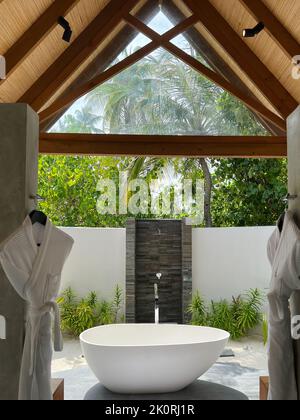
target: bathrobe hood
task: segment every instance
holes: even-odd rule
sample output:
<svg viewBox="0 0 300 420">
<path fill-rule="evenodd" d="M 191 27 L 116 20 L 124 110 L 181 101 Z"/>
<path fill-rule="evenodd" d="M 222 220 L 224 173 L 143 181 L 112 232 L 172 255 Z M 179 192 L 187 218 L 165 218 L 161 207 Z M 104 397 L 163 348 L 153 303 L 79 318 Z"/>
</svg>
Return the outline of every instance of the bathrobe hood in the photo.
<svg viewBox="0 0 300 420">
<path fill-rule="evenodd" d="M 59 311 L 56 300 L 60 287 L 61 273 L 65 262 L 73 246 L 73 239 L 69 236 L 54 226 L 47 220 L 46 226 L 39 225 L 42 236 L 40 247 L 36 244 L 31 219 L 27 217 L 22 226 L 3 243 L 0 248 L 0 261 L 8 279 L 17 292 L 27 302 L 26 321 L 26 332 L 20 378 L 19 395 L 20 400 L 52 400 L 51 383 L 51 361 L 52 357 L 51 322 L 51 312 L 54 316 L 54 347 L 56 351 L 62 351 L 62 338 L 60 330 L 60 322 Z"/>
</svg>

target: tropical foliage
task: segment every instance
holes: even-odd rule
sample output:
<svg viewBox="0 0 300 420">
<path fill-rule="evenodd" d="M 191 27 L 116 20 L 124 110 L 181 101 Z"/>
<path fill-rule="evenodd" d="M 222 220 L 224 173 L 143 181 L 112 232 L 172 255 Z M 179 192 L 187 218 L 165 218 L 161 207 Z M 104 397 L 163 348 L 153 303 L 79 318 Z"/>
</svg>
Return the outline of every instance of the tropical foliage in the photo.
<svg viewBox="0 0 300 420">
<path fill-rule="evenodd" d="M 63 332 L 77 337 L 86 330 L 97 326 L 117 323 L 123 321 L 121 312 L 123 307 L 123 293 L 118 285 L 115 290 L 115 295 L 112 302 L 104 301 L 106 300 L 99 301 L 96 293 L 92 292 L 85 298 L 79 299 L 70 287 L 65 291 L 64 291 L 58 301 L 61 312 L 61 328 Z"/>
<path fill-rule="evenodd" d="M 191 323 L 192 325 L 213 327 L 227 331 L 231 334 L 231 338 L 235 340 L 246 336 L 249 332 L 251 330 L 258 326 L 263 320 L 262 307 L 264 299 L 262 293 L 256 289 L 251 289 L 243 295 L 236 298 L 234 296 L 231 302 L 224 300 L 217 302 L 213 301 L 208 305 L 198 291 L 194 296 L 188 311 L 191 317 Z"/>
<path fill-rule="evenodd" d="M 39 193 L 46 200 L 40 203 L 40 207 L 51 219 L 56 224 L 60 226 L 68 226 L 87 227 L 104 226 L 117 227 L 121 226 L 125 223 L 126 217 L 122 216 L 115 217 L 109 214 L 98 214 L 96 205 L 99 194 L 97 191 L 97 185 L 100 178 L 109 178 L 119 185 L 119 170 L 123 167 L 124 163 L 118 158 L 104 157 L 95 157 L 41 156 L 39 162 Z"/>
<path fill-rule="evenodd" d="M 257 159 L 253 160 L 241 159 L 224 159 L 220 161 L 213 161 L 212 164 L 214 168 L 213 179 L 214 184 L 212 206 L 213 221 L 215 226 L 221 226 L 225 227 L 236 226 L 259 226 L 275 224 L 279 216 L 284 210 L 285 205 L 283 199 L 287 193 L 287 166 L 285 160 L 277 160 Z"/>
</svg>

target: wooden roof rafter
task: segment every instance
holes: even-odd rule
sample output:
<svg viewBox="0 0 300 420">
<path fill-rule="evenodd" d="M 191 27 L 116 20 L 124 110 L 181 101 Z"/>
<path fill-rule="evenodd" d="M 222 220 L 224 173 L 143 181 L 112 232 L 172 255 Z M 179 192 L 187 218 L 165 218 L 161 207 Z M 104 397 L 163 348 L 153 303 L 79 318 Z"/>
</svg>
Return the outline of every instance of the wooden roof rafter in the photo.
<svg viewBox="0 0 300 420">
<path fill-rule="evenodd" d="M 300 97 L 300 85 L 291 76 L 291 57 L 300 53 L 300 31 L 296 21 L 300 11 L 298 0 L 291 0 L 290 5 L 270 0 L 168 0 L 48 0 L 41 2 L 30 0 L 22 4 L 0 0 L 2 15 L 7 17 L 1 33 L 2 41 L 2 55 L 13 52 L 14 62 L 6 56 L 8 67 L 7 81 L 0 81 L 0 95 L 3 102 L 26 101 L 37 110 L 42 118 L 41 131 L 57 120 L 76 99 L 95 87 L 132 65 L 155 49 L 162 47 L 188 65 L 243 101 L 276 136 L 257 138 L 237 137 L 233 140 L 229 137 L 169 136 L 134 136 L 131 142 L 129 138 L 108 135 L 95 138 L 72 135 L 61 137 L 50 134 L 46 139 L 41 132 L 41 150 L 66 150 L 66 153 L 81 154 L 93 147 L 96 154 L 111 154 L 138 155 L 153 154 L 168 156 L 173 152 L 178 156 L 271 157 L 286 157 L 285 118 L 298 104 Z M 192 13 L 191 24 L 182 34 L 208 63 L 209 68 L 173 44 L 170 38 L 163 38 L 147 26 L 158 10 L 158 2 L 171 23 L 175 26 Z M 113 62 L 134 38 L 138 31 L 150 38 L 149 44 L 114 67 Z M 57 16 L 67 14 L 75 34 L 70 44 L 61 43 L 61 32 L 57 25 Z M 242 39 L 242 29 L 253 25 L 255 21 L 264 21 L 266 30 L 254 40 Z M 138 15 L 143 8 L 149 20 Z M 20 19 L 19 27 L 14 27 L 14 20 Z"/>
<path fill-rule="evenodd" d="M 59 100 L 82 86 L 86 82 L 97 76 L 107 68 L 136 36 L 136 30 L 127 26 L 119 32 L 107 46 L 104 50 L 100 52 L 90 65 L 82 70 L 79 76 L 59 95 Z M 256 96 L 251 91 L 218 54 L 195 27 L 191 27 L 182 34 L 191 44 L 195 50 L 201 54 L 210 65 L 210 67 L 229 81 L 234 86 L 243 91 L 245 95 L 257 100 Z M 175 26 L 186 17 L 172 0 L 163 0 L 161 4 L 163 12 L 172 23 Z M 158 4 L 158 0 L 152 0 L 145 3 L 145 4 L 136 15 L 141 21 L 147 24 L 159 11 Z M 254 111 L 249 108 L 271 134 L 281 136 L 285 134 L 285 130 L 277 126 Z M 41 130 L 44 131 L 51 127 L 63 114 L 71 104 L 52 115 L 41 123 Z"/>
<path fill-rule="evenodd" d="M 196 16 L 192 16 L 183 21 L 163 35 L 159 35 L 153 31 L 156 36 L 151 43 L 146 45 L 99 75 L 77 88 L 74 92 L 71 92 L 53 103 L 50 107 L 39 113 L 40 121 L 43 122 L 53 115 L 54 115 L 59 111 L 72 103 L 92 90 L 139 61 L 146 56 L 150 54 L 166 42 L 172 39 L 194 24 L 197 20 Z M 134 17 L 131 19 L 135 19 L 147 28 L 147 26 L 138 19 Z M 125 19 L 129 21 L 131 15 L 128 14 Z M 153 32 L 149 28 L 149 31 Z"/>
<path fill-rule="evenodd" d="M 41 123 L 57 113 L 57 112 L 94 89 L 140 60 L 158 48 L 163 47 L 171 53 L 224 89 L 231 93 L 243 102 L 250 108 L 262 115 L 284 131 L 286 125 L 285 121 L 269 110 L 256 100 L 246 95 L 241 91 L 233 86 L 223 77 L 211 70 L 195 59 L 178 48 L 170 42 L 171 40 L 195 24 L 198 20 L 197 16 L 193 15 L 181 22 L 165 34 L 160 35 L 151 29 L 137 18 L 129 14 L 123 18 L 132 26 L 149 38 L 152 42 L 131 55 L 107 70 L 103 73 L 79 87 L 76 91 L 72 92 L 61 99 L 56 101 L 49 107 L 39 114 Z"/>
<path fill-rule="evenodd" d="M 295 39 L 278 19 L 274 15 L 264 3 L 260 0 L 239 0 L 246 8 L 249 12 L 256 20 L 264 23 L 267 31 L 282 49 L 290 59 L 295 56 L 300 54 L 300 46 L 296 39 Z"/>
<path fill-rule="evenodd" d="M 101 74 L 109 67 L 137 36 L 137 31 L 129 26 L 126 26 L 117 34 L 115 36 L 104 49 L 100 51 L 89 65 L 83 69 L 73 82 L 64 89 L 57 99 L 61 99 L 95 77 Z M 144 22 L 149 23 L 159 12 L 159 0 L 152 0 L 145 3 L 145 4 L 135 15 Z M 56 113 L 40 124 L 41 131 L 46 131 L 52 127 L 63 115 L 71 104 Z"/>
<path fill-rule="evenodd" d="M 27 57 L 34 48 L 37 47 L 58 23 L 58 17 L 66 15 L 80 0 L 64 0 L 66 1 L 56 0 L 43 14 L 21 37 L 4 55 L 6 62 L 6 77 L 8 77 Z M 3 79 L 0 83 L 4 83 Z"/>
<path fill-rule="evenodd" d="M 297 101 L 293 98 L 279 81 L 248 46 L 243 40 L 232 28 L 208 0 L 182 0 L 190 10 L 198 16 L 200 21 L 213 37 L 222 47 L 227 53 L 238 65 L 241 69 L 251 80 L 269 102 L 285 120 L 295 109 L 298 105 Z"/>
<path fill-rule="evenodd" d="M 128 13 L 138 4 L 139 0 L 111 0 L 108 4 L 88 26 L 63 53 L 42 75 L 25 93 L 17 102 L 28 103 L 37 113 L 44 106 L 57 90 L 94 51 L 117 26 L 122 21 L 124 14 Z"/>
<path fill-rule="evenodd" d="M 164 38 L 151 29 L 149 27 L 133 16 L 129 15 L 126 18 L 127 22 L 136 28 L 145 35 L 154 41 L 160 42 L 160 46 L 164 48 L 191 67 L 233 95 L 244 103 L 251 109 L 259 113 L 279 127 L 284 130 L 286 126 L 285 121 L 270 111 L 255 99 L 246 95 L 240 90 L 227 81 L 225 78 L 211 70 L 200 62 L 170 42 L 171 38 Z M 190 18 L 192 22 L 195 18 L 194 14 Z M 179 28 L 180 24 L 175 28 Z"/>
<path fill-rule="evenodd" d="M 234 86 L 238 88 L 247 95 L 255 99 L 258 99 L 242 80 L 224 60 L 213 47 L 197 29 L 194 27 L 182 34 L 197 53 L 201 55 L 209 65 L 215 72 L 220 74 Z M 163 12 L 171 22 L 175 25 L 185 17 L 184 13 L 178 8 L 172 0 L 163 0 L 162 7 Z M 281 136 L 286 134 L 286 131 L 279 128 L 271 122 L 249 108 L 249 111 L 253 113 L 258 120 L 271 135 Z"/>
</svg>

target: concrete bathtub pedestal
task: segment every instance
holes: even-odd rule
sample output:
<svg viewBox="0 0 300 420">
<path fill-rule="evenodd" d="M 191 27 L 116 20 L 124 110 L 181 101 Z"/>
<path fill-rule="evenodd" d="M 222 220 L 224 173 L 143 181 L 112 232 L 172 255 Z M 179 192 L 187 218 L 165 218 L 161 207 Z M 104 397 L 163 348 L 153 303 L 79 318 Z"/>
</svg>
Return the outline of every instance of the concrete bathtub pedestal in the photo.
<svg viewBox="0 0 300 420">
<path fill-rule="evenodd" d="M 97 384 L 90 389 L 85 396 L 84 400 L 106 400 L 113 401 L 142 400 L 151 401 L 155 400 L 176 401 L 215 401 L 220 400 L 243 401 L 247 401 L 248 397 L 240 392 L 231 388 L 205 381 L 197 380 L 188 387 L 181 391 L 175 393 L 159 394 L 135 395 L 130 395 L 116 394 L 109 391 L 102 384 Z"/>
</svg>

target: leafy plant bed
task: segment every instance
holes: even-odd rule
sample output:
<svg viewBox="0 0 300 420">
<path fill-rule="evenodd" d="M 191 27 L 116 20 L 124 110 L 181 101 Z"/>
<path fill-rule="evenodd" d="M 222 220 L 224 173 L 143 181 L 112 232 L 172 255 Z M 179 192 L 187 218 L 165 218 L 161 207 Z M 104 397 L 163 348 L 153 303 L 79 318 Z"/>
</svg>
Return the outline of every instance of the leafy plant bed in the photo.
<svg viewBox="0 0 300 420">
<path fill-rule="evenodd" d="M 263 294 L 257 289 L 251 289 L 244 294 L 237 297 L 233 297 L 231 302 L 224 300 L 217 302 L 212 301 L 209 305 L 198 291 L 193 297 L 192 303 L 189 308 L 188 311 L 191 316 L 191 325 L 206 326 L 222 329 L 228 331 L 231 335 L 231 339 L 236 340 L 248 335 L 249 331 L 259 326 L 263 319 L 262 308 L 264 299 L 263 298 Z"/>
<path fill-rule="evenodd" d="M 92 292 L 85 298 L 78 298 L 71 288 L 68 288 L 61 296 L 58 300 L 61 312 L 61 328 L 64 334 L 77 337 L 86 330 L 97 326 L 124 322 L 124 316 L 121 314 L 123 305 L 123 292 L 118 285 L 115 290 L 114 300 L 110 302 L 104 300 L 100 301 L 96 293 Z"/>
</svg>

